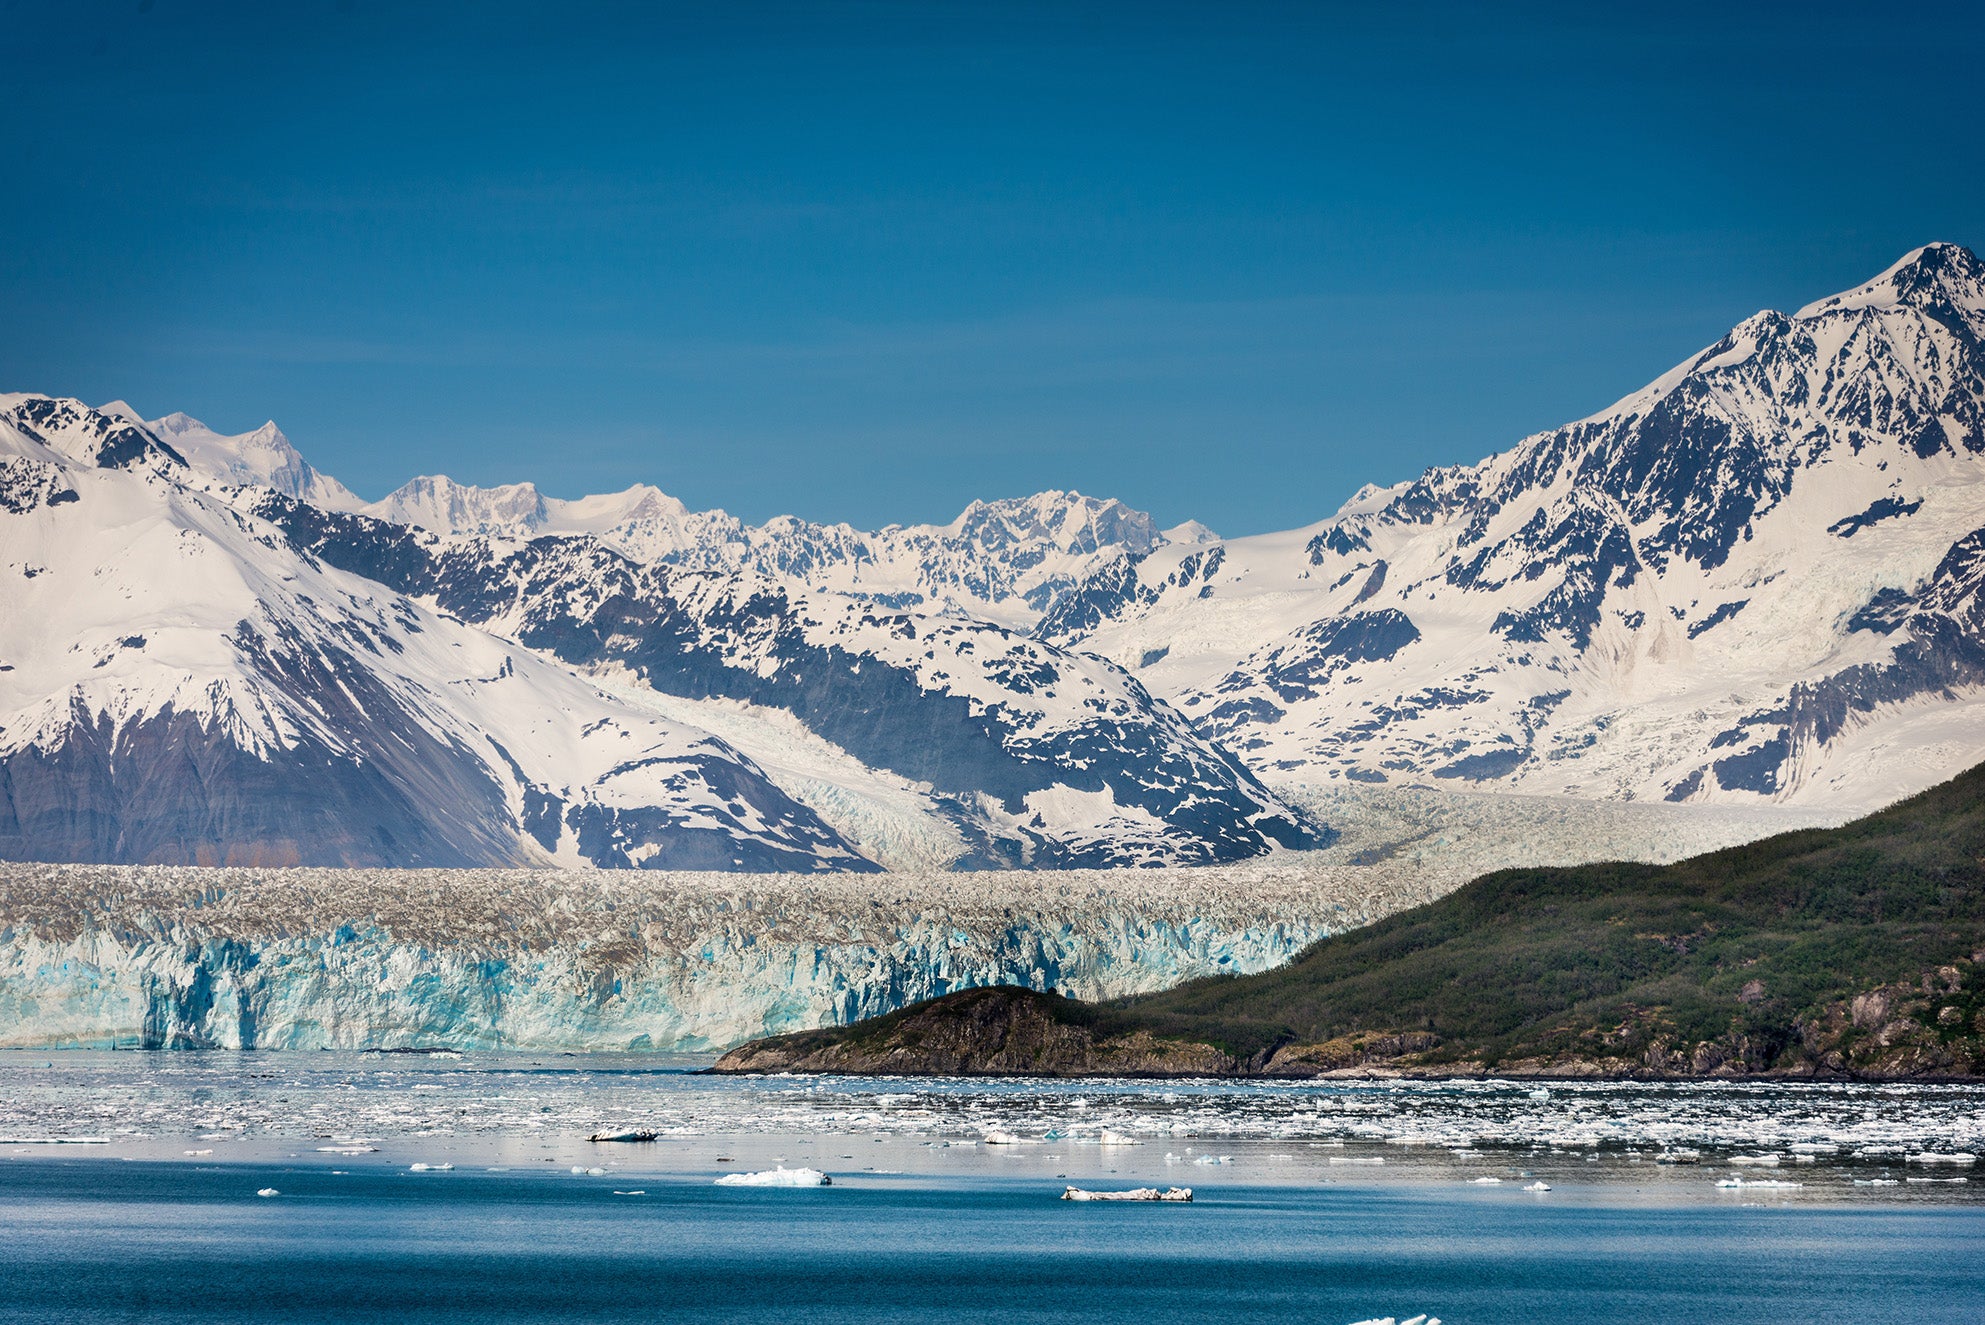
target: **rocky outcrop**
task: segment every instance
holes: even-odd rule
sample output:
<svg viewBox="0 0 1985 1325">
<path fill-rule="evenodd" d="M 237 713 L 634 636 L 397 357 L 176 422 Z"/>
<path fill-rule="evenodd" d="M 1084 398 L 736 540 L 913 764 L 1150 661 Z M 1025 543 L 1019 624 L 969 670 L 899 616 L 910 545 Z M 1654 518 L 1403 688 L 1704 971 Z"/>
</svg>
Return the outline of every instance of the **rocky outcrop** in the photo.
<svg viewBox="0 0 1985 1325">
<path fill-rule="evenodd" d="M 1140 1025 L 1134 1006 L 1104 1009 L 1020 988 L 984 988 L 942 997 L 872 1021 L 760 1040 L 729 1051 L 712 1069 L 721 1073 L 829 1073 L 905 1075 L 1091 1077 L 1533 1077 L 1575 1079 L 1712 1079 L 1985 1080 L 1985 951 L 1966 962 L 1939 967 L 1915 982 L 1876 987 L 1795 1022 L 1789 1035 L 1739 1028 L 1713 1039 L 1685 1041 L 1663 1032 L 1660 1009 L 1649 1009 L 1638 1024 L 1585 1033 L 1585 1047 L 1528 1056 L 1488 1058 L 1427 1031 L 1366 1031 L 1316 1043 L 1298 1043 L 1284 1031 L 1255 1052 L 1193 1033 L 1190 1028 Z"/>
<path fill-rule="evenodd" d="M 1231 1076 L 1246 1066 L 1217 1046 L 1159 1037 L 1143 1029 L 1112 1035 L 1095 1027 L 1092 1012 L 1066 998 L 1003 986 L 972 990 L 926 1002 L 851 1030 L 803 1032 L 748 1044 L 726 1054 L 711 1070 L 727 1074 L 795 1072 L 973 1076 Z"/>
</svg>

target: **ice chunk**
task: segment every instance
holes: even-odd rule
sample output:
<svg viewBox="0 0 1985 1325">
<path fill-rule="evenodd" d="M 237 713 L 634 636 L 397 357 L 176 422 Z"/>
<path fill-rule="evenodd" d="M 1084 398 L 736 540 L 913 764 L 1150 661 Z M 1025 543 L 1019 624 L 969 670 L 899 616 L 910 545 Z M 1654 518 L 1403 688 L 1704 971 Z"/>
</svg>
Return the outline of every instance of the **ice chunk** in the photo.
<svg viewBox="0 0 1985 1325">
<path fill-rule="evenodd" d="M 722 1175 L 715 1180 L 715 1185 L 763 1187 L 821 1187 L 831 1185 L 831 1177 L 818 1170 L 807 1167 L 789 1169 L 780 1165 L 772 1170 Z"/>
<path fill-rule="evenodd" d="M 1943 1164 L 1961 1166 L 1969 1166 L 1976 1163 L 1977 1157 L 1975 1153 L 1963 1152 L 1920 1152 L 1908 1154 L 1907 1163 L 1928 1165 L 1935 1164 Z"/>
<path fill-rule="evenodd" d="M 658 1135 L 655 1131 L 646 1129 L 625 1129 L 621 1130 L 596 1132 L 588 1136 L 587 1141 L 597 1143 L 623 1142 L 630 1143 L 642 1143 L 655 1141 Z"/>
<path fill-rule="evenodd" d="M 1120 1191 L 1093 1191 L 1071 1186 L 1065 1188 L 1059 1199 L 1073 1201 L 1191 1202 L 1194 1194 L 1191 1188 L 1173 1186 L 1163 1190 L 1152 1187 L 1146 1187 Z"/>
<path fill-rule="evenodd" d="M 273 1187 L 265 1187 L 257 1190 L 256 1196 L 266 1198 L 275 1197 L 281 1195 L 280 1191 Z"/>
<path fill-rule="evenodd" d="M 441 1172 L 452 1171 L 455 1166 L 451 1163 L 430 1164 L 423 1162 L 415 1162 L 408 1167 L 411 1172 Z"/>
<path fill-rule="evenodd" d="M 1526 1192 L 1538 1193 L 1551 1191 L 1552 1189 L 1549 1184 L 1540 1180 L 1531 1183 L 1524 1186 L 1522 1190 Z"/>
</svg>

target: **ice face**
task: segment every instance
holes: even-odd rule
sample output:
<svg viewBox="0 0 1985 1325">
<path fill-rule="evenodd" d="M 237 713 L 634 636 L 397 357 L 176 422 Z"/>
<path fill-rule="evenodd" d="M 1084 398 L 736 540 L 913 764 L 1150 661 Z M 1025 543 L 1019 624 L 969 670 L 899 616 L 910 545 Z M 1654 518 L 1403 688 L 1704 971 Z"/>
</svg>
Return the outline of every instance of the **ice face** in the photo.
<svg viewBox="0 0 1985 1325">
<path fill-rule="evenodd" d="M 1454 880 L 1428 875 L 1264 863 L 1208 870 L 856 876 L 748 876 L 658 872 L 226 870 L 0 865 L 0 1046 L 99 1045 L 248 1048 L 458 1048 L 702 1050 L 805 1027 L 848 1022 L 961 988 L 1006 983 L 1094 998 L 1153 990 L 1206 974 L 1267 970 L 1319 938 L 1444 891 Z"/>
</svg>

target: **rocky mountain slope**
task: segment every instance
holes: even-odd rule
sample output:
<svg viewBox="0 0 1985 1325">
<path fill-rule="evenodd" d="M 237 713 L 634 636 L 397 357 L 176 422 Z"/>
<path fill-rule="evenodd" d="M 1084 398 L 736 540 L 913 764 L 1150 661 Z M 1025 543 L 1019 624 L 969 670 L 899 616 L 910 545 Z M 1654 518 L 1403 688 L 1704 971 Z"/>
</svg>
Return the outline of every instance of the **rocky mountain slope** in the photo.
<svg viewBox="0 0 1985 1325">
<path fill-rule="evenodd" d="M 179 454 L 148 430 L 70 401 L 0 397 L 0 568 L 8 610 L 0 616 L 0 858 L 238 863 L 456 866 L 481 863 L 550 863 L 697 868 L 875 868 L 870 862 L 725 742 L 623 700 L 554 665 L 377 585 L 291 553 L 272 529 L 187 483 Z"/>
<path fill-rule="evenodd" d="M 1664 1077 L 1770 1075 L 1875 1078 L 1985 1077 L 1985 765 L 1905 802 L 1837 829 L 1799 831 L 1663 867 L 1617 864 L 1493 873 L 1431 903 L 1322 941 L 1288 966 L 1253 976 L 1199 980 L 1159 994 L 1088 1005 L 1031 989 L 970 990 L 848 1027 L 798 1033 L 734 1049 L 716 1070 L 1109 1076 L 1129 1073 L 1311 1076 L 1336 1072 Z"/>
<path fill-rule="evenodd" d="M 890 526 L 876 532 L 782 516 L 755 527 L 722 510 L 696 511 L 651 484 L 573 499 L 551 498 L 529 480 L 487 488 L 459 483 L 444 475 L 416 477 L 376 502 L 366 502 L 310 465 L 272 421 L 246 434 L 223 435 L 180 412 L 145 423 L 122 401 L 103 407 L 104 412 L 146 427 L 185 458 L 197 479 L 214 487 L 257 485 L 330 511 L 358 514 L 435 533 L 526 540 L 544 535 L 585 535 L 635 561 L 706 571 L 755 573 L 803 589 L 841 594 L 888 608 L 960 612 L 1009 625 L 1028 626 L 1063 593 L 1116 554 L 1143 555 L 1156 547 L 1214 542 L 1214 533 L 1191 521 L 1161 532 L 1149 515 L 1116 501 L 1054 490 L 1023 498 L 973 503 L 948 525 Z"/>
<path fill-rule="evenodd" d="M 407 865 L 547 863 L 710 869 L 873 869 L 905 832 L 943 859 L 984 866 L 1206 863 L 1319 840 L 1316 832 L 1119 668 L 972 619 L 915 617 L 832 595 L 814 599 L 754 575 L 642 566 L 589 537 L 451 538 L 317 506 L 296 497 L 341 493 L 267 429 L 222 445 L 188 424 L 154 428 L 67 400 L 0 396 L 0 564 L 7 608 L 0 627 L 0 858 Z M 746 755 L 696 724 L 695 704 L 715 699 L 795 717 L 796 734 L 761 720 L 752 736 L 784 758 L 794 745 L 837 770 L 827 791 L 802 804 Z M 205 450 L 209 467 L 197 472 L 162 432 Z"/>
<path fill-rule="evenodd" d="M 1985 557 L 1985 265 L 1966 249 L 1939 243 L 1913 253 L 1866 285 L 1786 315 L 1767 311 L 1612 408 L 1472 465 L 1432 470 L 1413 481 L 1360 493 L 1330 520 L 1291 533 L 1118 556 L 1046 613 L 1039 636 L 1118 659 L 1269 778 L 1418 781 L 1595 797 L 1877 805 L 1972 763 L 1985 745 L 1985 631 L 1978 600 Z"/>
<path fill-rule="evenodd" d="M 1331 841 L 1315 806 L 1357 809 L 1356 789 L 1434 786 L 1545 796 L 1847 816 L 1969 765 L 1985 745 L 1985 267 L 1967 249 L 1931 244 L 1863 286 L 1788 315 L 1763 312 L 1627 400 L 1488 459 L 1360 494 L 1329 520 L 1299 531 L 1230 541 L 1071 492 L 974 505 L 950 525 L 863 531 L 784 518 L 755 528 L 646 489 L 561 501 L 526 483 L 484 490 L 426 477 L 370 504 L 310 465 L 274 425 L 226 437 L 189 418 L 28 395 L 0 397 L 0 771 L 7 784 L 0 852 L 103 860 L 287 860 L 353 864 L 557 863 L 727 868 L 1044 867 L 1210 863 Z"/>
</svg>

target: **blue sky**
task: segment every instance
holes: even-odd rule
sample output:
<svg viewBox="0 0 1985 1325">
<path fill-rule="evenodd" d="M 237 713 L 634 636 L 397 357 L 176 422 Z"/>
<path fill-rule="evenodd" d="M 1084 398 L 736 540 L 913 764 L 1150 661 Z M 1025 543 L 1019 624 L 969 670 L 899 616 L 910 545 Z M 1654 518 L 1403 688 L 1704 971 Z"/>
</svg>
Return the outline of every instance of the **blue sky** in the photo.
<svg viewBox="0 0 1985 1325">
<path fill-rule="evenodd" d="M 530 477 L 558 496 L 652 481 L 696 506 L 877 524 L 947 519 L 970 499 L 1073 486 L 1233 534 L 1296 526 L 1324 516 L 1359 485 L 1479 456 L 1611 402 L 1761 307 L 1790 308 L 1864 279 L 1923 241 L 1985 242 L 1985 158 L 1977 92 L 1985 28 L 1977 6 L 1593 6 L 883 3 L 603 6 L 0 0 L 10 71 L 0 110 L 0 156 L 12 185 L 0 219 L 0 386 L 187 411 L 231 431 L 274 417 L 319 466 L 373 497 L 420 471 L 487 483 Z"/>
</svg>

